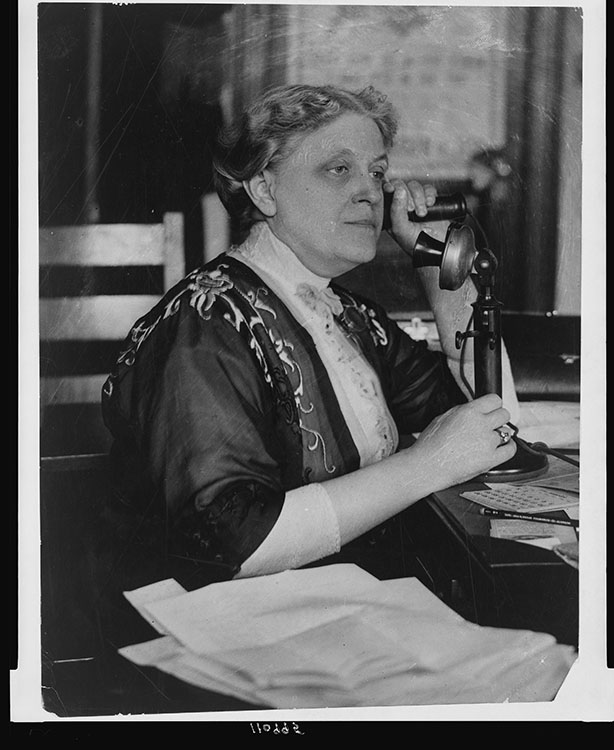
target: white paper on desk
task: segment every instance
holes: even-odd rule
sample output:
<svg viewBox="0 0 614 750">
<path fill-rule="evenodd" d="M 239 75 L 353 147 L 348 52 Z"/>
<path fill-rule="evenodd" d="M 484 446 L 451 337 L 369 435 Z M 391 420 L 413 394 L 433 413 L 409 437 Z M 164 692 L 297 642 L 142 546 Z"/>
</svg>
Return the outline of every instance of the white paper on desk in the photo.
<svg viewBox="0 0 614 750">
<path fill-rule="evenodd" d="M 254 691 L 252 681 L 241 678 L 232 670 L 211 660 L 200 660 L 198 656 L 186 650 L 180 643 L 170 636 L 165 636 L 149 641 L 120 648 L 119 653 L 128 660 L 140 666 L 154 667 L 203 689 L 234 696 L 243 700 L 254 703 L 261 702 L 258 693 Z"/>
<path fill-rule="evenodd" d="M 390 676 L 401 671 L 406 671 L 419 664 L 421 668 L 434 666 L 429 649 L 422 648 L 419 656 L 414 653 L 413 644 L 430 639 L 437 644 L 442 635 L 438 629 L 446 629 L 452 623 L 458 625 L 466 621 L 445 605 L 416 579 L 399 579 L 394 581 L 376 582 L 367 597 L 364 590 L 358 592 L 359 609 L 354 613 L 313 627 L 274 643 L 275 660 L 270 660 L 271 650 L 268 646 L 252 646 L 248 649 L 231 650 L 216 654 L 214 658 L 222 660 L 237 669 L 248 666 L 261 686 L 272 687 L 293 684 L 321 684 L 330 687 L 356 686 L 384 674 Z"/>
<path fill-rule="evenodd" d="M 437 644 L 441 635 L 439 628 L 446 629 L 452 623 L 458 625 L 466 621 L 445 605 L 415 578 L 380 582 L 369 588 L 371 593 L 365 598 L 365 590 L 359 593 L 360 609 L 355 613 L 318 625 L 274 643 L 275 660 L 271 659 L 271 646 L 256 646 L 217 653 L 214 658 L 237 670 L 250 672 L 261 688 L 277 688 L 294 685 L 319 685 L 328 689 L 352 689 L 385 675 L 389 677 L 400 672 L 406 672 L 418 665 L 421 669 L 433 667 L 433 658 L 426 648 L 417 657 L 412 644 L 424 641 L 426 633 Z M 438 649 L 436 659 L 440 658 Z"/>
<path fill-rule="evenodd" d="M 349 616 L 316 627 L 272 645 L 258 646 L 219 653 L 214 657 L 238 672 L 251 676 L 256 686 L 260 688 L 287 688 L 317 685 L 326 689 L 351 690 L 382 675 L 391 675 L 412 669 L 417 664 L 413 656 L 399 648 L 397 643 L 364 622 L 361 616 Z"/>
<path fill-rule="evenodd" d="M 579 520 L 580 510 L 579 502 L 571 506 L 568 506 L 564 509 L 567 516 L 571 519 L 575 520 Z"/>
<path fill-rule="evenodd" d="M 496 538 L 505 539 L 543 548 L 550 549 L 559 544 L 560 540 L 557 535 L 555 530 L 561 527 L 548 525 L 530 521 L 495 519 L 491 519 L 490 524 L 490 536 Z"/>
<path fill-rule="evenodd" d="M 252 631 L 252 612 L 248 621 L 250 647 L 201 655 L 187 649 L 171 636 L 120 649 L 122 655 L 140 665 L 154 666 L 199 687 L 235 696 L 256 704 L 263 703 L 282 707 L 295 706 L 350 705 L 356 701 L 347 694 L 356 685 L 383 674 L 389 676 L 412 666 L 401 662 L 394 643 L 384 644 L 385 638 L 366 626 L 357 618 L 345 615 L 347 601 L 352 600 L 356 611 L 364 609 L 367 602 L 377 606 L 379 612 L 387 607 L 398 607 L 399 597 L 412 601 L 416 613 L 436 613 L 438 619 L 459 622 L 463 620 L 414 579 L 403 579 L 381 583 L 355 566 L 336 566 L 332 569 L 306 575 L 296 571 L 284 577 L 282 583 L 292 585 L 297 577 L 303 582 L 308 578 L 310 586 L 298 588 L 312 600 L 308 590 L 318 582 L 326 582 L 327 618 L 310 618 L 316 624 L 310 629 L 303 620 L 301 633 L 294 633 L 294 622 L 290 623 L 290 635 L 272 644 L 258 645 L 258 634 Z M 175 595 L 178 589 L 165 580 L 126 595 L 146 619 L 152 619 L 146 604 L 160 601 L 164 594 Z M 250 586 L 233 586 L 237 594 L 247 589 L 269 590 L 271 583 L 280 584 L 268 579 L 253 579 Z M 284 597 L 276 602 L 275 617 L 283 619 L 288 615 L 277 611 Z M 331 606 L 334 596 L 331 589 L 336 589 L 337 607 Z M 239 620 L 245 628 L 245 611 Z M 288 628 L 280 627 L 275 632 L 284 632 Z M 339 618 L 327 622 L 333 615 Z"/>
<path fill-rule="evenodd" d="M 358 611 L 363 603 L 377 588 L 378 580 L 355 565 L 328 565 L 324 574 L 322 568 L 287 571 L 271 575 L 212 584 L 178 597 L 149 602 L 143 607 L 163 628 L 195 653 L 212 653 L 223 650 L 271 644 Z M 245 627 L 245 614 L 249 612 L 249 628 Z"/>
<path fill-rule="evenodd" d="M 477 648 L 469 655 L 464 644 L 455 637 L 455 630 L 450 631 L 448 639 L 455 658 L 440 671 L 398 671 L 394 674 L 383 673 L 360 685 L 341 689 L 315 681 L 285 685 L 259 686 L 223 663 L 187 651 L 176 642 L 170 648 L 165 638 L 125 648 L 120 651 L 126 658 L 143 665 L 154 666 L 197 687 L 232 696 L 257 705 L 266 705 L 275 708 L 311 708 L 357 706 L 448 704 L 455 703 L 488 703 L 518 700 L 549 700 L 564 679 L 575 657 L 571 648 L 557 646 L 551 637 L 522 631 L 498 631 L 472 626 Z M 481 636 L 487 631 L 497 634 L 497 643 L 484 642 Z M 178 653 L 174 660 L 168 656 L 175 647 Z"/>
<path fill-rule="evenodd" d="M 567 493 L 570 498 L 570 502 L 576 502 L 579 494 L 579 468 L 575 467 L 559 458 L 550 456 L 546 475 L 535 478 L 512 483 L 516 486 L 533 486 L 546 488 Z"/>
<path fill-rule="evenodd" d="M 570 504 L 579 501 L 579 474 L 576 473 L 565 476 L 553 477 L 546 477 L 540 480 L 536 480 L 524 483 L 530 486 L 539 487 L 561 493 L 562 497 L 567 498 Z"/>
<path fill-rule="evenodd" d="M 542 442 L 552 448 L 568 448 L 578 446 L 580 437 L 580 404 L 572 402 L 556 402 L 531 401 L 519 403 L 519 416 L 517 424 L 519 436 L 528 442 Z"/>
<path fill-rule="evenodd" d="M 563 542 L 571 542 L 576 541 L 575 531 L 572 527 L 566 526 L 514 519 L 490 519 L 490 533 L 491 537 L 506 539 L 540 547 L 546 549 L 552 549 Z"/>
<path fill-rule="evenodd" d="M 568 480 L 560 478 L 554 478 L 551 480 L 546 479 L 528 482 L 514 483 L 515 482 L 505 483 L 501 482 L 489 483 L 485 483 L 489 489 L 494 491 L 506 489 L 516 490 L 521 499 L 526 492 L 526 497 L 530 499 L 534 499 L 539 502 L 547 502 L 550 509 L 561 509 L 568 505 L 573 505 L 579 502 L 579 498 L 575 491 L 557 487 L 557 483 L 564 483 Z M 577 479 L 571 478 L 568 481 L 577 483 Z"/>
<path fill-rule="evenodd" d="M 121 654 L 137 663 L 152 665 L 194 685 L 276 708 L 492 702 L 511 700 L 552 700 L 575 658 L 574 649 L 557 645 L 552 636 L 524 631 L 485 628 L 469 623 L 448 608 L 414 578 L 381 582 L 352 565 L 342 565 L 210 585 L 210 597 L 203 596 L 204 589 L 172 598 L 164 625 L 173 635 L 120 650 Z M 207 641 L 200 632 L 213 628 L 215 649 L 197 654 L 175 636 L 176 625 L 183 633 L 194 630 L 189 639 L 199 644 Z M 306 602 L 320 611 L 306 618 L 305 627 L 297 628 L 296 613 L 283 608 L 289 601 L 304 615 L 308 614 Z M 210 604 L 222 601 L 225 615 L 216 610 L 195 611 L 195 605 Z M 154 586 L 143 597 L 132 591 L 134 602 L 157 598 Z M 270 632 L 264 642 L 260 641 L 261 627 L 273 627 L 277 641 Z M 181 627 L 181 614 L 188 616 L 189 627 Z M 150 605 L 158 611 L 163 603 L 159 600 Z M 233 637 L 221 640 L 219 630 Z M 254 633 L 252 613 L 259 627 Z M 243 643 L 240 649 L 228 647 L 232 644 Z M 176 606 L 183 599 L 187 607 Z"/>
<path fill-rule="evenodd" d="M 478 504 L 492 509 L 524 513 L 545 512 L 564 509 L 579 502 L 579 498 L 568 493 L 536 486 L 520 486 L 513 483 L 486 483 L 487 489 L 460 492 L 460 496 Z"/>
<path fill-rule="evenodd" d="M 160 633 L 167 633 L 164 627 L 147 609 L 147 605 L 155 601 L 169 599 L 186 593 L 186 591 L 178 582 L 173 579 L 166 579 L 132 591 L 124 592 L 125 597 L 139 613 L 145 619 Z"/>
<path fill-rule="evenodd" d="M 465 623 L 437 622 L 431 617 L 412 615 L 409 608 L 405 614 L 405 628 L 401 627 L 395 638 L 388 638 L 361 618 L 351 617 L 355 622 L 350 624 L 344 620 L 317 628 L 305 642 L 305 653 L 315 659 L 318 655 L 328 674 L 287 673 L 275 675 L 275 661 L 285 658 L 277 649 L 262 648 L 259 660 L 253 660 L 253 654 L 217 654 L 231 668 L 241 667 L 244 675 L 250 672 L 259 676 L 252 689 L 262 700 L 280 707 L 304 706 L 385 705 L 489 701 L 501 701 L 526 688 L 496 679 L 502 671 L 524 664 L 523 669 L 530 673 L 530 662 L 535 667 L 552 647 L 557 649 L 551 636 L 523 631 L 506 631 L 480 627 Z M 559 653 L 568 668 L 573 658 L 570 648 Z M 299 640 L 309 634 L 303 634 L 291 644 L 293 649 Z M 566 674 L 560 661 L 556 667 Z M 201 658 L 198 663 L 202 665 L 207 661 Z"/>
</svg>

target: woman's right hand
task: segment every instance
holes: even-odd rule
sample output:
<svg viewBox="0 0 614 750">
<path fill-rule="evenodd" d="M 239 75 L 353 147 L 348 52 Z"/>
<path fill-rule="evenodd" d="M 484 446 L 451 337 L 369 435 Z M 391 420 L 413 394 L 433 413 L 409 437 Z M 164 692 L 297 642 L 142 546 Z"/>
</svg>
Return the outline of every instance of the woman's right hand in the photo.
<svg viewBox="0 0 614 750">
<path fill-rule="evenodd" d="M 518 448 L 513 440 L 502 446 L 498 429 L 504 427 L 510 418 L 509 412 L 503 407 L 501 398 L 495 394 L 487 394 L 468 403 L 454 407 L 432 421 L 409 450 L 416 451 L 423 461 L 436 472 L 444 487 L 462 483 L 512 458 Z"/>
</svg>

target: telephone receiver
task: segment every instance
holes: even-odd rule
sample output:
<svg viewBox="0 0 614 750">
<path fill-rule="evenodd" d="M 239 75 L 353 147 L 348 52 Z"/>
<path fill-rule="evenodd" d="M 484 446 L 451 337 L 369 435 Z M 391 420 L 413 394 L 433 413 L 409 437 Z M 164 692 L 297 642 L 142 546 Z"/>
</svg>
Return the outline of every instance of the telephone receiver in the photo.
<svg viewBox="0 0 614 750">
<path fill-rule="evenodd" d="M 465 196 L 461 193 L 453 193 L 455 194 L 437 196 L 434 205 L 428 208 L 428 213 L 424 216 L 419 216 L 414 212 L 408 212 L 408 217 L 410 221 L 420 223 L 445 220 L 462 222 L 466 217 L 468 212 Z M 388 231 L 391 227 L 391 222 L 390 211 L 393 197 L 393 193 L 384 193 L 384 213 L 382 229 Z"/>
<path fill-rule="evenodd" d="M 441 289 L 455 291 L 461 287 L 471 272 L 478 253 L 473 232 L 470 227 L 462 224 L 468 213 L 465 197 L 460 192 L 455 194 L 438 196 L 433 206 L 429 207 L 426 216 L 418 216 L 413 212 L 408 212 L 409 221 L 420 223 L 435 221 L 450 221 L 445 240 L 442 242 L 423 232 L 419 234 L 413 249 L 409 253 L 415 268 L 430 266 L 440 267 L 439 284 Z M 392 194 L 384 192 L 384 215 L 382 227 L 385 231 L 391 228 L 390 208 L 392 201 Z"/>
</svg>

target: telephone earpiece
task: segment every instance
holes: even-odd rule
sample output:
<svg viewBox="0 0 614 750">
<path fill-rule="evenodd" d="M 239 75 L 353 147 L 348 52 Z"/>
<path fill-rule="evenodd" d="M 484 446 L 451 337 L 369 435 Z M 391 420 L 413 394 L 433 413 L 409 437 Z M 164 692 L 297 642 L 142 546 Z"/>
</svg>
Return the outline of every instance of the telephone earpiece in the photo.
<svg viewBox="0 0 614 750">
<path fill-rule="evenodd" d="M 426 216 L 418 216 L 413 212 L 408 212 L 409 221 L 420 223 L 431 221 L 451 221 L 444 243 L 421 231 L 413 248 L 409 253 L 414 267 L 436 266 L 440 268 L 439 286 L 443 289 L 454 291 L 460 288 L 471 272 L 477 253 L 473 231 L 461 223 L 468 214 L 465 198 L 461 193 L 437 197 L 434 205 L 429 208 Z M 384 193 L 384 212 L 383 229 L 391 229 L 390 209 L 393 193 Z"/>
<path fill-rule="evenodd" d="M 408 212 L 408 217 L 410 221 L 420 223 L 431 221 L 449 220 L 452 221 L 463 221 L 468 213 L 466 201 L 464 195 L 459 193 L 448 195 L 443 195 L 436 198 L 434 205 L 429 208 L 426 216 L 418 216 L 413 212 Z M 391 227 L 390 209 L 393 197 L 393 193 L 384 193 L 384 215 L 382 228 L 388 231 Z"/>
</svg>

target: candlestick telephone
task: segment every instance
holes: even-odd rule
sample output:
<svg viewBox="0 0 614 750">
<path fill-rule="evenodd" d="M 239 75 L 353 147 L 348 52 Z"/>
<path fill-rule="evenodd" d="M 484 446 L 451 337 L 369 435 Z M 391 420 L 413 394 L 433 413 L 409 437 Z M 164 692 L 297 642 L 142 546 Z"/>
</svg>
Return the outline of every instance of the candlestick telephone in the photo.
<svg viewBox="0 0 614 750">
<path fill-rule="evenodd" d="M 440 268 L 439 285 L 441 289 L 456 291 L 464 284 L 467 278 L 471 278 L 478 292 L 477 300 L 472 304 L 474 311 L 467 331 L 456 332 L 456 345 L 460 350 L 470 337 L 474 342 L 474 372 L 475 378 L 474 397 L 493 393 L 502 394 L 501 333 L 501 304 L 494 295 L 495 272 L 498 264 L 496 257 L 485 245 L 485 239 L 476 220 L 472 220 L 480 236 L 478 244 L 473 230 L 466 221 L 472 218 L 467 208 L 465 197 L 460 193 L 438 196 L 435 203 L 423 217 L 408 211 L 408 217 L 411 222 L 450 221 L 444 242 L 442 242 L 421 231 L 412 250 L 408 252 L 414 267 L 436 266 Z M 512 459 L 494 468 L 481 477 L 485 481 L 512 481 L 542 474 L 548 468 L 547 448 L 529 444 L 518 437 L 516 428 L 512 425 L 518 450 Z M 383 229 L 391 229 L 390 208 L 393 194 L 385 193 Z M 474 329 L 469 331 L 472 322 Z"/>
</svg>

